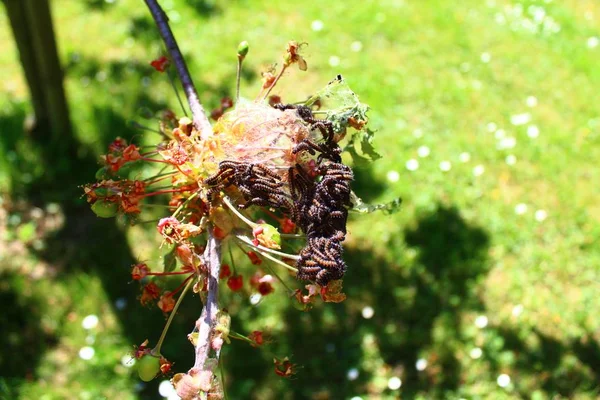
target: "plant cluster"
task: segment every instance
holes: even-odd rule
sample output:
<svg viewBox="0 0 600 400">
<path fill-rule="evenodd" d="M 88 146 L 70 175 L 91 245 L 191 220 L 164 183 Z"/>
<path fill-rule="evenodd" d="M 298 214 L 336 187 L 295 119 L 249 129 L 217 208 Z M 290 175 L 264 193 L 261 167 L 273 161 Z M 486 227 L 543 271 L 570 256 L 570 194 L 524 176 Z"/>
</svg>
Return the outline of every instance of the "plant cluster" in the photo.
<svg viewBox="0 0 600 400">
<path fill-rule="evenodd" d="M 216 121 L 210 132 L 198 128 L 189 117 L 178 117 L 170 110 L 161 112 L 158 123 L 159 141 L 151 146 L 143 146 L 118 138 L 110 144 L 95 183 L 85 185 L 84 191 L 93 211 L 100 217 L 120 217 L 133 224 L 140 222 L 144 210 L 164 200 L 170 213 L 157 221 L 157 230 L 171 250 L 165 258 L 164 271 L 152 271 L 146 262 L 134 265 L 130 275 L 143 286 L 139 300 L 143 305 L 156 304 L 169 318 L 157 345 L 150 349 L 146 340 L 133 354 L 140 360 L 140 377 L 146 381 L 170 372 L 172 366 L 161 354 L 161 347 L 173 316 L 189 289 L 203 298 L 204 310 L 189 338 L 196 349 L 196 365 L 186 373 L 175 375 L 172 380 L 179 395 L 184 399 L 221 398 L 223 389 L 215 374 L 221 348 L 231 338 L 244 340 L 256 348 L 265 342 L 261 330 L 245 335 L 232 331 L 227 306 L 217 301 L 218 280 L 224 280 L 231 291 L 242 291 L 245 279 L 262 297 L 272 293 L 278 281 L 301 310 L 309 310 L 318 297 L 327 302 L 343 302 L 342 281 L 346 268 L 342 255 L 349 208 L 355 207 L 360 211 L 371 211 L 351 192 L 352 170 L 342 162 L 342 139 L 358 156 L 357 148 L 362 148 L 365 157 L 374 156 L 370 142 L 373 133 L 366 129 L 368 107 L 360 102 L 340 75 L 308 100 L 290 104 L 283 103 L 280 96 L 268 96 L 286 69 L 295 64 L 303 71 L 308 67 L 299 52 L 302 45 L 292 41 L 288 43 L 280 72 L 264 72 L 261 94 L 253 101 L 241 100 L 238 95 L 235 102 L 224 98 L 220 107 L 211 114 Z M 239 248 L 258 269 L 250 273 L 230 256 L 230 264 L 222 264 L 220 246 Z M 288 377 L 294 373 L 294 366 L 288 358 L 275 358 L 275 373 Z M 182 275 L 180 285 L 172 290 L 162 290 L 156 278 Z M 307 283 L 305 290 L 289 288 L 282 273 L 293 275 Z M 159 72 L 169 71 L 170 58 L 162 57 L 150 63 Z M 248 52 L 248 45 L 243 41 L 238 50 L 238 73 Z M 153 171 L 152 176 L 140 179 L 140 165 L 144 172 Z"/>
</svg>

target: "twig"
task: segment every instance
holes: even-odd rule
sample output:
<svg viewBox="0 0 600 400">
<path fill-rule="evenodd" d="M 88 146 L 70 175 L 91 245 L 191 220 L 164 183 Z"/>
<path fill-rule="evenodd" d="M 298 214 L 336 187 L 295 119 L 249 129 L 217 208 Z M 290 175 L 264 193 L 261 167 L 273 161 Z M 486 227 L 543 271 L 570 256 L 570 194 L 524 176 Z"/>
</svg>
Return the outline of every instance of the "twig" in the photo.
<svg viewBox="0 0 600 400">
<path fill-rule="evenodd" d="M 201 132 L 201 137 L 204 139 L 212 134 L 212 128 L 200 101 L 186 64 L 168 23 L 168 17 L 156 0 L 145 0 L 146 3 L 159 30 L 161 36 L 173 61 L 180 80 L 187 98 L 192 113 L 194 125 L 197 130 Z"/>
<path fill-rule="evenodd" d="M 210 351 L 210 335 L 211 329 L 215 326 L 218 307 L 217 301 L 221 254 L 221 243 L 212 234 L 210 230 L 206 248 L 203 257 L 205 263 L 209 266 L 208 287 L 207 299 L 198 322 L 198 336 L 195 351 L 195 358 L 194 369 L 203 370 Z"/>
<path fill-rule="evenodd" d="M 208 280 L 208 291 L 206 303 L 203 308 L 197 324 L 199 333 L 195 350 L 195 362 L 192 370 L 205 370 L 210 351 L 210 334 L 215 325 L 218 308 L 218 286 L 221 261 L 221 245 L 220 241 L 213 236 L 213 232 L 209 229 L 207 245 L 203 257 L 203 261 L 207 265 L 209 273 Z M 145 0 L 174 64 L 188 101 L 192 113 L 194 125 L 200 132 L 203 140 L 212 135 L 212 128 L 203 107 L 200 102 L 188 69 L 171 30 L 168 24 L 168 18 L 156 0 Z M 214 356 L 218 360 L 219 352 Z"/>
</svg>

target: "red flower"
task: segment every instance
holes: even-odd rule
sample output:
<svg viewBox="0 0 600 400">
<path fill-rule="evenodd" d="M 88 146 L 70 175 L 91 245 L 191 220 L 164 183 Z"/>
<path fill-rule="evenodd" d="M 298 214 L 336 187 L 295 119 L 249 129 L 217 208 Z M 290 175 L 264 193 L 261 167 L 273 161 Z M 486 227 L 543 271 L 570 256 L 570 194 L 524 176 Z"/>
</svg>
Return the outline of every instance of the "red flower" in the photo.
<svg viewBox="0 0 600 400">
<path fill-rule="evenodd" d="M 221 240 L 225 239 L 225 238 L 227 235 L 227 233 L 221 228 L 217 226 L 214 226 L 213 230 L 213 234 L 216 239 Z"/>
<path fill-rule="evenodd" d="M 220 280 L 221 279 L 227 278 L 231 276 L 231 270 L 229 265 L 227 264 L 222 264 L 219 276 Z"/>
<path fill-rule="evenodd" d="M 261 295 L 265 296 L 275 291 L 272 285 L 274 279 L 272 275 L 263 275 L 263 271 L 257 271 L 250 279 L 250 286 L 256 289 Z"/>
<path fill-rule="evenodd" d="M 140 280 L 144 278 L 150 271 L 149 267 L 144 263 L 139 263 L 141 264 L 134 265 L 131 272 L 133 280 Z"/>
<path fill-rule="evenodd" d="M 253 265 L 259 265 L 263 262 L 262 261 L 256 253 L 252 251 L 249 251 L 246 253 L 248 257 Z"/>
<path fill-rule="evenodd" d="M 261 282 L 258 286 L 258 292 L 263 296 L 265 296 L 273 292 L 274 292 L 274 288 L 272 287 L 271 283 L 267 282 Z"/>
<path fill-rule="evenodd" d="M 186 163 L 189 158 L 185 148 L 177 140 L 172 140 L 165 145 L 160 145 L 158 153 L 162 156 L 165 161 L 173 165 L 180 166 Z M 174 134 L 176 134 L 176 130 L 173 130 Z"/>
<path fill-rule="evenodd" d="M 215 121 L 219 119 L 224 113 L 222 106 L 211 111 L 210 115 L 211 119 L 215 120 Z"/>
<path fill-rule="evenodd" d="M 289 218 L 284 218 L 281 223 L 281 232 L 285 234 L 290 234 L 295 232 L 296 228 L 296 224 Z"/>
<path fill-rule="evenodd" d="M 160 370 L 163 375 L 167 375 L 171 370 L 173 363 L 167 360 L 166 358 L 162 357 L 161 357 L 159 363 L 160 361 Z"/>
<path fill-rule="evenodd" d="M 165 56 L 163 56 L 153 61 L 149 64 L 157 71 L 161 73 L 165 71 L 169 64 L 169 59 Z"/>
<path fill-rule="evenodd" d="M 243 287 L 243 277 L 240 275 L 234 275 L 230 277 L 229 277 L 227 281 L 227 284 L 230 289 L 235 292 L 240 291 Z"/>
<path fill-rule="evenodd" d="M 125 151 L 123 150 L 127 147 L 127 143 L 126 140 L 119 137 L 117 137 L 108 147 L 109 153 L 115 153 Z"/>
<path fill-rule="evenodd" d="M 124 161 L 133 161 L 137 160 L 141 158 L 141 156 L 139 152 L 139 147 L 133 144 L 132 144 L 128 146 L 123 150 L 123 157 Z"/>
<path fill-rule="evenodd" d="M 221 107 L 223 107 L 225 109 L 231 108 L 233 105 L 233 101 L 232 99 L 228 97 L 225 97 L 221 99 Z"/>
<path fill-rule="evenodd" d="M 278 95 L 273 95 L 269 96 L 269 105 L 273 107 L 275 104 L 279 104 L 282 103 L 282 100 L 280 96 Z"/>
<path fill-rule="evenodd" d="M 159 220 L 157 227 L 158 232 L 165 238 L 167 243 L 174 243 L 174 237 L 176 234 L 176 228 L 181 224 L 176 218 L 172 217 L 166 217 L 168 218 L 163 218 Z"/>
<path fill-rule="evenodd" d="M 251 346 L 255 347 L 259 347 L 263 345 L 264 343 L 263 331 L 254 331 L 247 337 L 252 341 Z"/>
<path fill-rule="evenodd" d="M 160 299 L 157 304 L 160 309 L 164 312 L 167 313 L 173 310 L 175 304 L 175 300 L 174 300 L 171 292 L 165 292 L 160 298 Z"/>
<path fill-rule="evenodd" d="M 140 301 L 142 305 L 145 305 L 152 301 L 160 296 L 160 290 L 156 284 L 152 282 L 143 287 L 141 296 Z"/>
</svg>

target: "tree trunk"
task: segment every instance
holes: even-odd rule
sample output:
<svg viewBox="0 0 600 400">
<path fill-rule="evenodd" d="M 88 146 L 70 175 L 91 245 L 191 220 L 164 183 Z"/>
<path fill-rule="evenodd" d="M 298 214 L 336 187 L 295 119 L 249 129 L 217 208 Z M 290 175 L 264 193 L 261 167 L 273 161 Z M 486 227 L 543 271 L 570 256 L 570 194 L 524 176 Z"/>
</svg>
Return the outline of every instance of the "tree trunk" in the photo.
<svg viewBox="0 0 600 400">
<path fill-rule="evenodd" d="M 52 22 L 50 8 L 48 0 L 4 0 L 14 37 L 19 51 L 21 62 L 29 88 L 35 116 L 35 125 L 33 130 L 41 141 L 56 144 L 60 141 L 71 140 L 71 128 L 67 103 L 63 86 L 63 73 L 60 65 Z"/>
</svg>

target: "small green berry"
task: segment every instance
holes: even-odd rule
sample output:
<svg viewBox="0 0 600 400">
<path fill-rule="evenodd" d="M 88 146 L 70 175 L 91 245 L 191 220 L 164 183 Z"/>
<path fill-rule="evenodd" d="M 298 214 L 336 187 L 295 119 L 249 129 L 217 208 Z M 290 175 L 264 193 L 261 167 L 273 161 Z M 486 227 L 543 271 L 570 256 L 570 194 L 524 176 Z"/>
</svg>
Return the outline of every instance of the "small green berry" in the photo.
<svg viewBox="0 0 600 400">
<path fill-rule="evenodd" d="M 143 381 L 148 382 L 154 379 L 160 370 L 160 357 L 156 357 L 149 354 L 144 354 L 142 358 L 138 360 L 138 372 L 139 376 Z"/>
<path fill-rule="evenodd" d="M 113 202 L 109 202 L 102 200 L 97 200 L 91 207 L 92 211 L 100 218 L 110 218 L 116 216 L 118 211 L 118 204 Z"/>
</svg>

